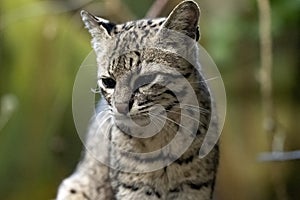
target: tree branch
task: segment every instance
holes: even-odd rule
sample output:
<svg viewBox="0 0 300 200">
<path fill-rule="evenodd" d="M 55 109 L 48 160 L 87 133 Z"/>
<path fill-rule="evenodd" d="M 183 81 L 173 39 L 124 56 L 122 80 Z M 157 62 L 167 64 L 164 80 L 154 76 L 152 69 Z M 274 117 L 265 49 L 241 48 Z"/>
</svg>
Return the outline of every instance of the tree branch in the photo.
<svg viewBox="0 0 300 200">
<path fill-rule="evenodd" d="M 259 11 L 259 20 L 260 50 L 261 65 L 260 72 L 260 83 L 262 98 L 262 106 L 264 110 L 264 128 L 268 134 L 274 135 L 277 127 L 276 126 L 275 112 L 273 104 L 272 95 L 272 50 L 271 27 L 271 14 L 269 2 L 268 0 L 257 0 Z"/>
<path fill-rule="evenodd" d="M 146 15 L 146 18 L 153 18 L 158 17 L 158 16 L 162 11 L 163 9 L 166 5 L 168 1 L 169 0 L 156 0 L 152 5 L 150 9 L 148 11 Z"/>
</svg>

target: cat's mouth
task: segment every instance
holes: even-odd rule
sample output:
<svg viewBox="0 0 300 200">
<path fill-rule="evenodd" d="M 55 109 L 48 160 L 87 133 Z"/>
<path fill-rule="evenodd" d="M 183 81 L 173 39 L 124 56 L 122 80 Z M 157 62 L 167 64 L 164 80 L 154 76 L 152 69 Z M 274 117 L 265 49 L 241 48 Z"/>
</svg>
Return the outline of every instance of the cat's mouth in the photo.
<svg viewBox="0 0 300 200">
<path fill-rule="evenodd" d="M 133 137 L 138 138 L 147 138 L 151 137 L 157 133 L 160 129 L 156 124 L 152 122 L 150 116 L 148 115 L 131 115 L 129 116 L 117 114 L 114 117 L 116 126 L 124 133 Z"/>
<path fill-rule="evenodd" d="M 139 126 L 144 126 L 148 125 L 151 121 L 150 116 L 147 114 L 129 114 L 127 115 L 119 114 L 118 113 L 114 115 L 115 120 L 117 124 L 120 124 L 130 126 L 136 125 Z"/>
</svg>

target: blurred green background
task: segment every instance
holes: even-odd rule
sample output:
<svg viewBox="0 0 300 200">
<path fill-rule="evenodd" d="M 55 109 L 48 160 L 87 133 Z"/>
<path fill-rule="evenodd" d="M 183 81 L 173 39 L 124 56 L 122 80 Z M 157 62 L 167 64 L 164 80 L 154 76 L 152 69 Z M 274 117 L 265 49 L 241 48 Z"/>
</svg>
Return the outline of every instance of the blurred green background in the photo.
<svg viewBox="0 0 300 200">
<path fill-rule="evenodd" d="M 76 132 L 72 118 L 71 99 L 73 83 L 80 64 L 91 50 L 90 37 L 80 20 L 79 11 L 83 8 L 93 13 L 117 22 L 142 18 L 152 4 L 154 0 L 51 0 L 47 1 L 29 0 L 0 0 L 0 99 L 1 103 L 0 120 L 0 198 L 7 200 L 36 199 L 51 199 L 55 197 L 57 188 L 61 180 L 71 173 L 79 159 L 82 144 Z M 257 4 L 255 0 L 199 0 L 198 2 L 202 10 L 201 27 L 202 37 L 200 42 L 210 54 L 216 63 L 223 77 L 227 93 L 228 102 L 226 123 L 221 138 L 221 158 L 217 184 L 217 200 L 262 200 L 287 199 L 296 200 L 300 198 L 300 160 L 280 162 L 260 162 L 256 159 L 260 152 L 270 151 L 270 138 L 262 129 L 262 111 L 261 98 L 258 80 L 258 73 L 260 64 Z M 300 1 L 272 0 L 272 28 L 274 60 L 274 99 L 278 118 L 286 135 L 284 150 L 300 150 L 300 61 L 299 57 L 300 43 Z M 171 0 L 164 9 L 162 16 L 166 15 L 179 1 Z"/>
</svg>

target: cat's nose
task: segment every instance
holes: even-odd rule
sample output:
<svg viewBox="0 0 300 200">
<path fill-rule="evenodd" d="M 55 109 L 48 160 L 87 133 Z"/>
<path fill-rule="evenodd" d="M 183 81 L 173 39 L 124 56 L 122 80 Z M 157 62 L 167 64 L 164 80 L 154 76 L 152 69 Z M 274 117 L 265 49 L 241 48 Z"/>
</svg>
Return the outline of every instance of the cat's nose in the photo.
<svg viewBox="0 0 300 200">
<path fill-rule="evenodd" d="M 118 112 L 122 114 L 127 114 L 129 112 L 129 108 L 128 104 L 124 103 L 116 103 L 115 106 Z"/>
</svg>

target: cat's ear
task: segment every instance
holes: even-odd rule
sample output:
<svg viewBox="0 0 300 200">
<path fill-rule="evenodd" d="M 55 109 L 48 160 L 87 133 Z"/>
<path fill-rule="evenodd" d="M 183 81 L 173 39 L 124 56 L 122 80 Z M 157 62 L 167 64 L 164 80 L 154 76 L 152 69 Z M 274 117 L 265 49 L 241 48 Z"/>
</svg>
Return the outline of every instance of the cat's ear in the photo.
<svg viewBox="0 0 300 200">
<path fill-rule="evenodd" d="M 92 36 L 92 37 L 97 38 L 103 38 L 107 39 L 111 38 L 111 32 L 112 30 L 115 26 L 115 24 L 110 22 L 109 21 L 93 15 L 88 12 L 84 10 L 82 10 L 80 14 L 81 14 L 82 20 L 84 22 L 85 26 L 88 30 Z"/>
<path fill-rule="evenodd" d="M 171 13 L 169 15 L 165 21 L 162 27 L 171 30 L 177 31 L 186 35 L 192 38 L 192 39 L 199 40 L 200 36 L 198 25 L 200 14 L 200 9 L 197 4 L 194 1 L 190 0 L 186 0 L 188 1 L 184 1 L 175 7 Z"/>
</svg>

